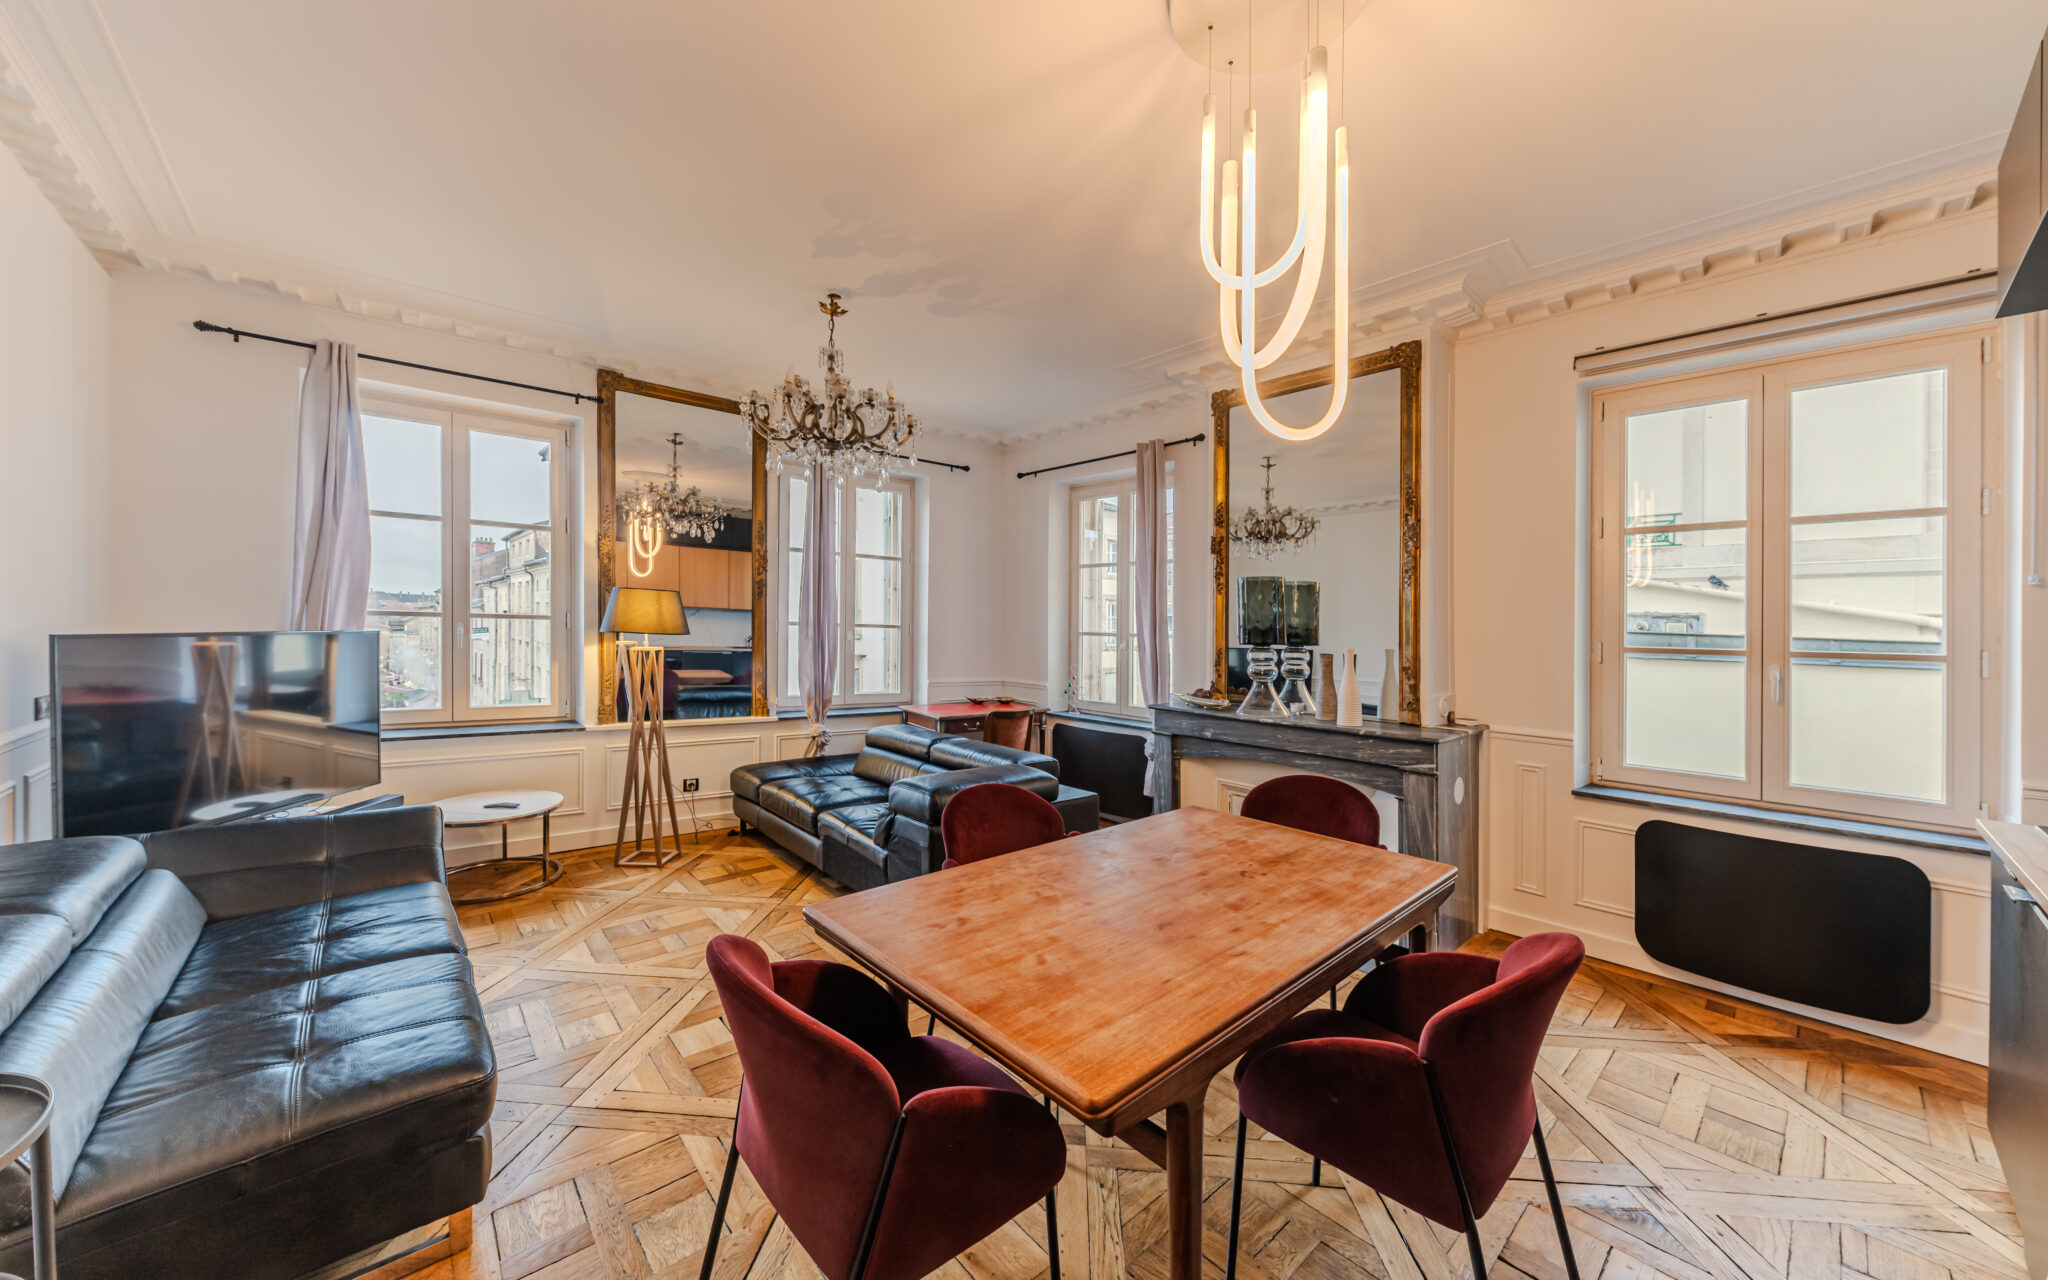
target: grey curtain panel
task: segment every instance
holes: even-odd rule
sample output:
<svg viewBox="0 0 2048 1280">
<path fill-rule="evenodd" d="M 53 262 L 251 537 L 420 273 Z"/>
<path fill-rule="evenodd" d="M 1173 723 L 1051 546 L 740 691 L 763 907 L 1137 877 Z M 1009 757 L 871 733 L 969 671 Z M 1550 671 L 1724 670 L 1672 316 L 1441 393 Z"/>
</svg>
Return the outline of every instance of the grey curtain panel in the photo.
<svg viewBox="0 0 2048 1280">
<path fill-rule="evenodd" d="M 354 346 L 318 341 L 304 379 L 298 411 L 297 481 L 289 626 L 296 630 L 352 630 L 365 628 L 370 566 L 370 518 Z"/>
<path fill-rule="evenodd" d="M 800 693 L 813 738 L 807 755 L 823 755 L 831 735 L 825 721 L 832 702 L 840 644 L 834 547 L 838 530 L 833 517 L 836 482 L 820 464 L 812 464 L 806 486 L 806 537 L 799 593 L 798 675 Z"/>
<path fill-rule="evenodd" d="M 1135 601 L 1139 688 L 1146 704 L 1165 702 L 1170 695 L 1170 640 L 1167 627 L 1168 593 L 1168 545 L 1166 444 L 1157 438 L 1136 445 L 1136 506 L 1134 514 Z M 1144 789 L 1147 796 L 1158 794 L 1158 769 L 1171 766 L 1154 757 L 1151 737 L 1144 742 L 1147 760 Z"/>
</svg>

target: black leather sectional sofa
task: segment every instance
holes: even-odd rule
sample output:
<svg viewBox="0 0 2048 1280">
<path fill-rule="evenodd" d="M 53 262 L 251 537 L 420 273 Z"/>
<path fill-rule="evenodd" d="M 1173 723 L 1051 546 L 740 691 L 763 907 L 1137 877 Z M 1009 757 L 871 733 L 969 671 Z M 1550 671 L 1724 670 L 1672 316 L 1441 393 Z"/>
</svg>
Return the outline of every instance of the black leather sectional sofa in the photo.
<svg viewBox="0 0 2048 1280">
<path fill-rule="evenodd" d="M 818 867 L 850 889 L 865 889 L 938 870 L 946 857 L 939 825 L 948 797 L 978 783 L 1005 782 L 1025 787 L 1053 802 L 1066 819 L 1069 830 L 1090 831 L 1098 825 L 1098 796 L 1059 783 L 1059 762 L 1052 757 L 899 723 L 868 730 L 862 752 L 742 766 L 730 775 L 734 809 L 743 827 L 754 826 L 778 845 Z"/>
<path fill-rule="evenodd" d="M 467 1208 L 482 1199 L 488 1179 L 495 1064 L 471 970 L 445 886 L 438 810 L 424 806 L 126 837 L 77 838 L 0 848 L 0 1071 L 31 1073 L 54 1086 L 53 1167 L 58 1193 L 58 1259 L 66 1280 L 124 1277 L 289 1280 Z M 20 1165 L 0 1170 L 0 1271 L 31 1272 L 28 1179 Z"/>
</svg>

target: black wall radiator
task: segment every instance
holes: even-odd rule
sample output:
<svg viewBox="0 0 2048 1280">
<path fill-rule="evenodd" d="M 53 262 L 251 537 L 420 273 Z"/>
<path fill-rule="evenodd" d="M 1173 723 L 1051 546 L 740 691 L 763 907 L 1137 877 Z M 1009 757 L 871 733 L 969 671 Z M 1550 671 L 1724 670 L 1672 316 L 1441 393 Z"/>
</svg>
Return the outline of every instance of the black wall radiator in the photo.
<svg viewBox="0 0 2048 1280">
<path fill-rule="evenodd" d="M 1143 794 L 1146 737 L 1056 722 L 1053 727 L 1051 754 L 1060 761 L 1062 783 L 1099 794 L 1101 813 L 1104 818 L 1128 820 L 1151 815 L 1151 799 Z"/>
<path fill-rule="evenodd" d="M 1835 1012 L 1898 1025 L 1925 1017 L 1931 1002 L 1932 899 L 1930 881 L 1920 868 L 1903 859 L 1744 836 L 1654 820 L 1636 829 L 1636 939 L 1646 952 L 1663 964 L 1756 992 Z"/>
</svg>

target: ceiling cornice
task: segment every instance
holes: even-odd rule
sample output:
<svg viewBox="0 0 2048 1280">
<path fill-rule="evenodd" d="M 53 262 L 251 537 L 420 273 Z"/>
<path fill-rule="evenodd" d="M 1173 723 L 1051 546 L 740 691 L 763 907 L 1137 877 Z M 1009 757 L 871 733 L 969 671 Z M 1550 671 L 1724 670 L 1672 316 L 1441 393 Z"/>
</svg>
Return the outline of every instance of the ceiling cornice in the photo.
<svg viewBox="0 0 2048 1280">
<path fill-rule="evenodd" d="M 135 261 L 127 238 L 101 200 L 94 183 L 39 104 L 32 72 L 9 56 L 15 45 L 8 12 L 0 9 L 0 139 L 55 210 L 89 252 L 105 266 Z"/>
</svg>

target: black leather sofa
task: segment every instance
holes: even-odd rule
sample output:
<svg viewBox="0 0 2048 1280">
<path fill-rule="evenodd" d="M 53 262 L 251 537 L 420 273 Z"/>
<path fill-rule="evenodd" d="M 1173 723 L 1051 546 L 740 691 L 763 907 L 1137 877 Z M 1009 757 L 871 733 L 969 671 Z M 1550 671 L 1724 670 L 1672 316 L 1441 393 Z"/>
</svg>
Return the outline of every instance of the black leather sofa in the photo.
<svg viewBox="0 0 2048 1280">
<path fill-rule="evenodd" d="M 53 1167 L 58 1194 L 58 1260 L 66 1280 L 124 1277 L 290 1280 L 469 1207 L 482 1199 L 488 1179 L 496 1064 L 445 881 L 438 810 L 425 806 L 122 837 L 73 838 L 0 848 L 0 1071 L 31 1073 L 54 1086 Z M 30 1273 L 29 1180 L 18 1164 L 0 1171 L 0 1270 Z"/>
<path fill-rule="evenodd" d="M 850 889 L 864 889 L 937 871 L 946 859 L 939 819 L 947 799 L 967 787 L 992 781 L 1024 786 L 1055 804 L 1073 831 L 1093 830 L 1099 821 L 1097 796 L 1059 783 L 1059 762 L 1053 757 L 898 723 L 868 730 L 862 752 L 741 766 L 730 775 L 734 809 L 743 830 L 752 825 L 779 846 L 816 866 Z"/>
</svg>

